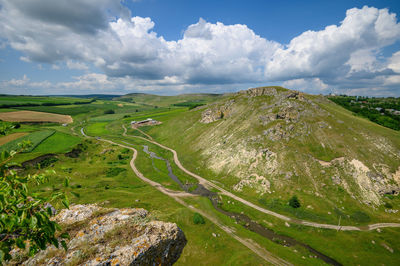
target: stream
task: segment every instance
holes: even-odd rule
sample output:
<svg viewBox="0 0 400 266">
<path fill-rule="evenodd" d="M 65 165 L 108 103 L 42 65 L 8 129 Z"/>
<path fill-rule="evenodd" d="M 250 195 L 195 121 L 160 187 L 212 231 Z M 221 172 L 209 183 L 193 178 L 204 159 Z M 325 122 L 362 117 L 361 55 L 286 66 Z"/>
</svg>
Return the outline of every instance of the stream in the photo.
<svg viewBox="0 0 400 266">
<path fill-rule="evenodd" d="M 211 200 L 214 209 L 223 214 L 232 218 L 236 220 L 236 222 L 243 225 L 247 229 L 253 232 L 274 242 L 288 247 L 297 245 L 305 248 L 317 258 L 321 259 L 326 263 L 337 266 L 342 265 L 334 259 L 327 256 L 308 245 L 288 236 L 278 234 L 272 230 L 265 227 L 252 220 L 246 215 L 227 211 L 221 208 L 221 203 L 218 194 L 209 190 L 200 184 L 198 184 L 195 190 L 189 192 L 189 188 L 193 185 L 184 185 L 174 173 L 173 175 L 172 169 L 170 162 L 166 159 L 159 156 L 155 153 L 150 151 L 148 145 L 143 145 L 143 151 L 151 157 L 152 161 L 152 165 L 156 171 L 161 172 L 155 165 L 153 158 L 163 160 L 166 164 L 168 171 L 168 176 L 181 187 L 181 189 L 187 192 L 192 194 L 201 196 L 206 197 Z"/>
</svg>

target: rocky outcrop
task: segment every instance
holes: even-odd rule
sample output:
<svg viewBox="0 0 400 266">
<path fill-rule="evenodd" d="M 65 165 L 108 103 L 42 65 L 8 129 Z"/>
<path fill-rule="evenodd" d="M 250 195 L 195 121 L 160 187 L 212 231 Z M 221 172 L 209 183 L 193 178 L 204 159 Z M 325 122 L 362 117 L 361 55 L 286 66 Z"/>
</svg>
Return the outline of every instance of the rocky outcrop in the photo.
<svg viewBox="0 0 400 266">
<path fill-rule="evenodd" d="M 276 88 L 272 87 L 260 87 L 256 88 L 252 88 L 247 90 L 243 90 L 238 93 L 240 94 L 244 94 L 250 97 L 254 97 L 266 95 L 267 96 L 275 96 L 277 95 L 277 91 Z"/>
<path fill-rule="evenodd" d="M 202 117 L 200 121 L 202 123 L 208 124 L 209 123 L 219 120 L 223 118 L 226 118 L 230 116 L 232 111 L 231 107 L 234 103 L 234 100 L 231 100 L 220 106 L 215 105 L 210 108 L 206 110 L 202 113 Z"/>
<path fill-rule="evenodd" d="M 124 209 L 115 209 L 103 208 L 96 205 L 75 205 L 63 210 L 54 219 L 70 234 L 71 240 L 67 242 L 68 250 L 58 249 L 52 246 L 43 251 L 39 252 L 36 256 L 25 261 L 21 264 L 28 265 L 140 265 L 171 265 L 177 261 L 187 241 L 184 234 L 176 224 L 150 220 L 148 212 L 143 209 L 128 208 Z"/>
</svg>

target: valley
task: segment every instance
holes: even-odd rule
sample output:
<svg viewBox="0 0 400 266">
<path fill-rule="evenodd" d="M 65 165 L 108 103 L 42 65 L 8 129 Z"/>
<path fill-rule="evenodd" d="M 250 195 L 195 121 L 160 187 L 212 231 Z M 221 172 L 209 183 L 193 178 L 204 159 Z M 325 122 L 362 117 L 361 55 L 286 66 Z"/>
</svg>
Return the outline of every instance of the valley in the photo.
<svg viewBox="0 0 400 266">
<path fill-rule="evenodd" d="M 70 179 L 70 190 L 80 197 L 70 197 L 71 203 L 98 203 L 108 207 L 129 207 L 150 209 L 156 218 L 177 223 L 189 240 L 177 264 L 197 263 L 202 256 L 204 265 L 215 264 L 237 265 L 248 264 L 264 264 L 285 265 L 294 264 L 331 265 L 366 264 L 371 261 L 384 261 L 386 265 L 397 265 L 400 244 L 398 240 L 400 223 L 398 187 L 400 134 L 355 116 L 321 96 L 307 95 L 277 87 L 264 87 L 232 94 L 210 96 L 190 95 L 164 98 L 160 96 L 151 101 L 151 95 L 145 97 L 149 104 L 128 95 L 121 98 L 91 101 L 83 105 L 51 106 L 74 120 L 70 124 L 19 122 L 21 127 L 8 130 L 6 137 L 10 136 L 0 148 L 9 149 L 26 138 L 37 145 L 30 150 L 16 155 L 13 160 L 23 164 L 19 171 L 30 173 L 52 170 L 48 183 L 35 188 L 40 194 L 60 190 L 64 176 Z M 160 124 L 132 127 L 130 122 L 149 119 L 153 119 Z M 302 205 L 298 208 L 291 207 L 287 203 L 294 194 Z M 196 212 L 205 218 L 205 224 L 194 224 L 193 217 Z"/>
</svg>

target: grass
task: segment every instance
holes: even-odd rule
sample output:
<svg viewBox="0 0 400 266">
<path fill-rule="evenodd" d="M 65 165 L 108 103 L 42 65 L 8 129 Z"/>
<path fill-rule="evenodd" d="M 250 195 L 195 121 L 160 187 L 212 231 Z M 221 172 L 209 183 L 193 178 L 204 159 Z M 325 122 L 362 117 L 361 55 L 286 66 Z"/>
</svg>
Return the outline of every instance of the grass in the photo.
<svg viewBox="0 0 400 266">
<path fill-rule="evenodd" d="M 32 151 L 41 143 L 46 139 L 55 133 L 55 131 L 51 130 L 41 130 L 43 131 L 38 131 L 11 141 L 5 144 L 0 147 L 0 152 L 5 151 L 17 150 L 19 148 L 18 144 L 23 142 L 26 141 L 31 141 L 31 146 L 24 152 L 28 152 Z"/>
<path fill-rule="evenodd" d="M 34 149 L 31 151 L 34 153 L 40 153 L 44 154 L 47 153 L 63 153 L 67 152 L 71 150 L 71 148 L 75 146 L 81 142 L 81 139 L 75 136 L 68 134 L 60 132 L 56 132 L 56 133 L 46 139 L 39 145 Z"/>
<path fill-rule="evenodd" d="M 78 102 L 90 102 L 90 99 L 81 99 L 69 97 L 58 97 L 50 96 L 52 97 L 44 96 L 13 96 L 9 95 L 11 96 L 0 96 L 0 106 L 3 105 L 14 105 L 35 104 L 43 104 L 47 103 L 56 104 L 68 104 Z"/>
<path fill-rule="evenodd" d="M 263 264 L 263 260 L 238 242 L 232 240 L 232 238 L 213 224 L 208 222 L 201 226 L 193 224 L 193 217 L 194 213 L 152 187 L 143 182 L 133 174 L 127 163 L 121 167 L 127 170 L 114 177 L 107 177 L 107 168 L 108 162 L 116 162 L 118 154 L 124 152 L 121 148 L 100 142 L 93 141 L 85 152 L 78 159 L 62 157 L 54 165 L 55 174 L 51 176 L 50 183 L 37 187 L 38 191 L 46 192 L 50 189 L 59 187 L 65 175 L 70 177 L 71 190 L 80 194 L 80 198 L 70 198 L 73 203 L 90 203 L 108 201 L 104 207 L 115 207 L 120 208 L 125 207 L 144 208 L 150 211 L 154 219 L 177 223 L 189 241 L 176 265 L 198 264 L 198 258 L 202 257 L 202 263 L 209 265 L 241 265 L 245 264 L 258 265 Z M 99 154 L 106 149 L 111 149 L 114 151 L 101 155 Z M 211 235 L 212 232 L 220 236 L 215 240 Z M 66 167 L 70 168 L 66 173 Z M 135 199 L 141 200 L 136 203 Z"/>
<path fill-rule="evenodd" d="M 93 123 L 88 125 L 85 129 L 86 134 L 90 135 L 91 136 L 99 136 L 106 135 L 110 132 L 106 129 L 106 127 L 108 123 L 106 122 L 96 122 L 98 123 Z"/>
</svg>

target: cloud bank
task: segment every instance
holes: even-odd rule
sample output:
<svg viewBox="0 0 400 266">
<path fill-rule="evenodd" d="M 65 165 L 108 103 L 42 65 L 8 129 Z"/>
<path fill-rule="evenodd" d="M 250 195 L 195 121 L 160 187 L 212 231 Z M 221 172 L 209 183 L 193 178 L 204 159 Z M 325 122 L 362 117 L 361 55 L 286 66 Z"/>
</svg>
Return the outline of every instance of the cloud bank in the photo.
<svg viewBox="0 0 400 266">
<path fill-rule="evenodd" d="M 186 91 L 205 88 L 231 89 L 235 86 L 239 89 L 248 84 L 262 84 L 279 83 L 292 88 L 317 93 L 324 93 L 330 91 L 384 94 L 399 94 L 400 76 L 400 51 L 386 57 L 382 56 L 382 49 L 400 41 L 400 26 L 395 15 L 387 10 L 370 7 L 348 9 L 344 20 L 337 25 L 330 25 L 319 31 L 307 31 L 294 38 L 286 45 L 259 36 L 243 24 L 228 25 L 218 22 L 214 24 L 201 19 L 186 29 L 181 39 L 174 41 L 167 41 L 152 30 L 155 25 L 151 19 L 135 16 L 118 0 L 0 0 L 0 37 L 3 42 L 24 55 L 20 60 L 52 64 L 61 71 L 65 68 L 83 71 L 82 76 L 74 77 L 72 81 L 53 84 L 45 81 L 34 84 L 26 77 L 1 82 L 4 89 L 24 87 L 33 90 L 35 85 L 42 85 L 49 89 L 75 91 L 101 91 L 158 90 Z M 99 73 L 89 73 L 94 67 Z"/>
</svg>

